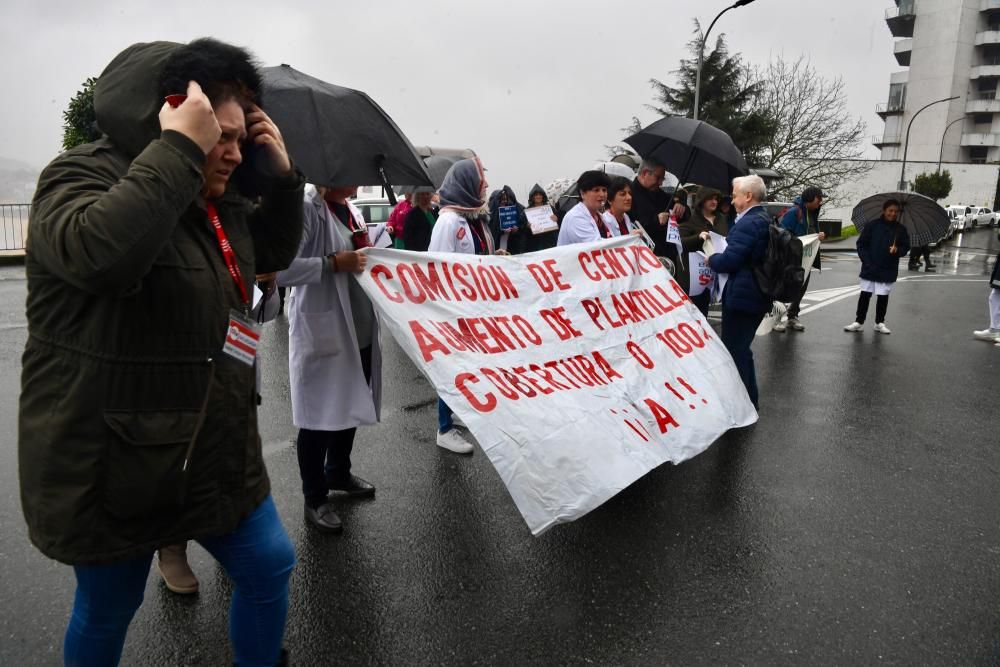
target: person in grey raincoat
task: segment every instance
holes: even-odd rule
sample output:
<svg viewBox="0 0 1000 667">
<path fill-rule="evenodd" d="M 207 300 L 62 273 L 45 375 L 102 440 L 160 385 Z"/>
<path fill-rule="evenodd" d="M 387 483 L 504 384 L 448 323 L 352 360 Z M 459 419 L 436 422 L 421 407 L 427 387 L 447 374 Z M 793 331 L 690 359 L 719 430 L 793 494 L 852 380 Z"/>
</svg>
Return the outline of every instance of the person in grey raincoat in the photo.
<svg viewBox="0 0 1000 667">
<path fill-rule="evenodd" d="M 347 200 L 357 187 L 318 188 L 308 184 L 304 196 L 303 235 L 298 255 L 287 269 L 278 273 L 278 284 L 293 288 L 288 300 L 289 336 L 289 373 L 293 422 L 298 429 L 297 452 L 305 504 L 306 521 L 326 532 L 340 532 L 343 528 L 329 495 L 357 498 L 374 496 L 375 487 L 351 473 L 351 454 L 357 426 L 375 424 L 379 419 L 381 396 L 381 355 L 378 322 L 370 301 L 350 273 L 363 271 L 366 257 L 361 250 L 369 244 L 363 213 Z"/>
</svg>

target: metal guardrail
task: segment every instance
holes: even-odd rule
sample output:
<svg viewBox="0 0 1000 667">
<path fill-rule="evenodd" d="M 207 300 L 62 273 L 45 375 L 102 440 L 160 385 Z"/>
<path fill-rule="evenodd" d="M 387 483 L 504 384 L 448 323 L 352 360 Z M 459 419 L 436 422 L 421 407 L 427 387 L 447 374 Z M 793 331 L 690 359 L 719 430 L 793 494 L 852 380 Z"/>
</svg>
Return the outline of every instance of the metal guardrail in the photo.
<svg viewBox="0 0 1000 667">
<path fill-rule="evenodd" d="M 876 135 L 872 137 L 872 143 L 877 146 L 884 145 L 892 145 L 901 143 L 899 136 L 886 136 Z"/>
<path fill-rule="evenodd" d="M 876 114 L 902 113 L 904 109 L 903 104 L 899 103 L 876 103 Z"/>
<path fill-rule="evenodd" d="M 30 211 L 30 204 L 0 204 L 0 251 L 20 251 L 25 249 L 25 243 L 27 236 Z"/>
</svg>

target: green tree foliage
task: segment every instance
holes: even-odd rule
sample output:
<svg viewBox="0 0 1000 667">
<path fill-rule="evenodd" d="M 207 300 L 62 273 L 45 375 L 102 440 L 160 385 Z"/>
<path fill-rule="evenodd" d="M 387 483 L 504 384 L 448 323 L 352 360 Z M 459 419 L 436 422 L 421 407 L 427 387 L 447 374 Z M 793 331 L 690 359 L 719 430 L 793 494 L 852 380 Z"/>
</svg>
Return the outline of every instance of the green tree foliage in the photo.
<svg viewBox="0 0 1000 667">
<path fill-rule="evenodd" d="M 913 184 L 914 191 L 937 201 L 948 197 L 952 188 L 952 179 L 949 171 L 946 170 L 937 172 L 922 173 L 915 177 Z"/>
<path fill-rule="evenodd" d="M 723 35 L 717 38 L 713 51 L 705 54 L 702 70 L 698 118 L 726 132 L 741 150 L 751 166 L 761 166 L 764 158 L 762 152 L 776 129 L 776 122 L 769 114 L 757 108 L 755 103 L 763 88 L 763 83 L 737 54 L 730 54 Z M 675 71 L 677 86 L 671 86 L 655 79 L 650 80 L 656 104 L 646 106 L 662 116 L 678 116 L 693 117 L 698 55 L 702 39 L 701 23 L 695 20 L 695 37 L 687 46 L 692 57 L 681 60 L 680 68 Z"/>
<path fill-rule="evenodd" d="M 91 76 L 84 82 L 83 86 L 70 101 L 67 109 L 63 113 L 64 120 L 62 145 L 64 150 L 68 150 L 76 146 L 94 141 L 102 135 L 97 129 L 93 98 L 94 90 L 97 79 Z"/>
</svg>

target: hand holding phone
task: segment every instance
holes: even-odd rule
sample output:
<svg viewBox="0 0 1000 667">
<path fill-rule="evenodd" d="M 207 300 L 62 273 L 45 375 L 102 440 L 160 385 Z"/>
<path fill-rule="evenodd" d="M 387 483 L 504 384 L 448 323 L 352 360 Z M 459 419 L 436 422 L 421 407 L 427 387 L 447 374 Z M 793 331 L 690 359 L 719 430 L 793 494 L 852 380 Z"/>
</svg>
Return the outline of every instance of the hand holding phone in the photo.
<svg viewBox="0 0 1000 667">
<path fill-rule="evenodd" d="M 161 108 L 159 115 L 161 130 L 172 130 L 183 134 L 193 141 L 208 155 L 221 136 L 221 129 L 216 118 L 211 103 L 197 82 L 190 80 L 185 99 L 180 100 L 178 95 L 170 95 Z"/>
</svg>

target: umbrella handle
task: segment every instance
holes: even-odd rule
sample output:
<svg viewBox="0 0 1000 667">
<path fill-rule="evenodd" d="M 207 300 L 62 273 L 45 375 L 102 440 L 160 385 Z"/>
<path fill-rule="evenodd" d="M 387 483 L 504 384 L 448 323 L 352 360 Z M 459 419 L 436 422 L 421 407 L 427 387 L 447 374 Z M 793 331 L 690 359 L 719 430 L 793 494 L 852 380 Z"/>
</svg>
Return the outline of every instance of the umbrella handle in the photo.
<svg viewBox="0 0 1000 667">
<path fill-rule="evenodd" d="M 389 202 L 391 206 L 396 206 L 397 200 L 387 177 L 383 164 L 385 159 L 385 155 L 380 155 L 376 158 L 377 164 L 377 171 L 381 185 L 387 196 Z"/>
</svg>

